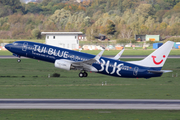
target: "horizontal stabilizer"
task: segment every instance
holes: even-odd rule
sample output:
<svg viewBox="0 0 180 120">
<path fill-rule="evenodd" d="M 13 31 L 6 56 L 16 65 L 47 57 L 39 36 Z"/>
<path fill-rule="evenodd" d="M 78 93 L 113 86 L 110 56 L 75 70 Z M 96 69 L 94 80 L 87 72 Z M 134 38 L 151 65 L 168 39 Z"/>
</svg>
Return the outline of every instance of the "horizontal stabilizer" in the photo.
<svg viewBox="0 0 180 120">
<path fill-rule="evenodd" d="M 160 74 L 165 73 L 172 72 L 172 70 L 162 70 L 158 71 L 152 70 L 148 70 L 148 72 L 156 74 Z"/>
</svg>

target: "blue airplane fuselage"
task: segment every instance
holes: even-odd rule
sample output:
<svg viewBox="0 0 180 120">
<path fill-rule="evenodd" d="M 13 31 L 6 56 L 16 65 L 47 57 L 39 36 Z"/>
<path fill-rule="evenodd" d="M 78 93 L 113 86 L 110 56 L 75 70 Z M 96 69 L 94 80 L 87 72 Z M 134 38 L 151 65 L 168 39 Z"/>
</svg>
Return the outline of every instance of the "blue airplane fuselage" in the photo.
<svg viewBox="0 0 180 120">
<path fill-rule="evenodd" d="M 30 58 L 41 60 L 48 62 L 55 63 L 55 61 L 60 59 L 64 59 L 76 62 L 81 61 L 85 61 L 95 57 L 95 55 L 93 55 L 76 51 L 62 48 L 57 47 L 39 43 L 26 41 L 20 41 L 10 44 L 6 45 L 6 48 L 10 51 L 18 56 L 24 56 Z M 100 63 L 96 62 L 91 65 L 96 68 L 98 71 L 98 73 L 114 76 L 119 77 L 138 78 L 143 78 L 158 77 L 162 75 L 162 73 L 160 74 L 156 74 L 148 72 L 148 70 L 161 70 L 161 67 L 145 67 L 137 65 L 122 61 L 112 59 L 110 58 L 102 57 L 99 59 Z"/>
</svg>

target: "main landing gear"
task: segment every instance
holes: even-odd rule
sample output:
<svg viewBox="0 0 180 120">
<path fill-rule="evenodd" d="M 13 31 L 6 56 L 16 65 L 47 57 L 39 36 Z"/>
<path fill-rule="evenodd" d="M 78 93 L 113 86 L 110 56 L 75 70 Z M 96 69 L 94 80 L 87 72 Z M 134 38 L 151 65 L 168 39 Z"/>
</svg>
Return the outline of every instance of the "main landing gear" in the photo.
<svg viewBox="0 0 180 120">
<path fill-rule="evenodd" d="M 81 77 L 87 77 L 88 75 L 89 74 L 85 71 L 82 72 L 82 70 L 79 74 L 79 77 L 83 78 Z"/>
</svg>

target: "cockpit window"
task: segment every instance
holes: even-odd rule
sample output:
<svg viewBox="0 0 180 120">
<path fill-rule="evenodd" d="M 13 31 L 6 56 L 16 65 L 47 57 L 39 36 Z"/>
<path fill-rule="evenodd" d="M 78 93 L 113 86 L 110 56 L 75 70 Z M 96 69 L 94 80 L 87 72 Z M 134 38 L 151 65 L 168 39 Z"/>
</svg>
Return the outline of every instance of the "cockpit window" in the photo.
<svg viewBox="0 0 180 120">
<path fill-rule="evenodd" d="M 14 42 L 13 45 L 18 45 L 18 43 Z"/>
</svg>

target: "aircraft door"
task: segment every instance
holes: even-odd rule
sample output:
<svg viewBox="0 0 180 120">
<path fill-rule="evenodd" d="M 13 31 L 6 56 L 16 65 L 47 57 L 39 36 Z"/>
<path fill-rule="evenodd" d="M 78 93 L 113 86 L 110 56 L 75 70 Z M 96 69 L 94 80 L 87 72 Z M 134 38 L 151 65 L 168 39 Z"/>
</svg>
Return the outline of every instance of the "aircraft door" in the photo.
<svg viewBox="0 0 180 120">
<path fill-rule="evenodd" d="M 22 51 L 26 51 L 28 46 L 28 43 L 27 42 L 23 43 L 22 50 Z"/>
<path fill-rule="evenodd" d="M 135 67 L 133 73 L 134 76 L 137 76 L 139 68 L 137 67 Z"/>
</svg>

